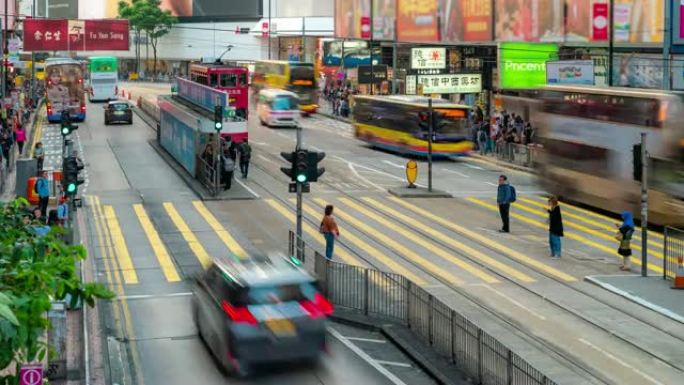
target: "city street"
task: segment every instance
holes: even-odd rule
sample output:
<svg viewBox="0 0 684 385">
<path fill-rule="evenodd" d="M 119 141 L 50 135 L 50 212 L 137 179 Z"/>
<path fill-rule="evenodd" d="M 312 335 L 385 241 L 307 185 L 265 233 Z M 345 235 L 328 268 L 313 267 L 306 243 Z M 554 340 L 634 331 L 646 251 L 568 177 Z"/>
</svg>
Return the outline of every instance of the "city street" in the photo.
<svg viewBox="0 0 684 385">
<path fill-rule="evenodd" d="M 317 229 L 325 203 L 334 204 L 342 232 L 335 259 L 404 275 L 477 323 L 558 383 L 677 384 L 684 369 L 680 346 L 684 339 L 681 324 L 607 292 L 582 280 L 587 275 L 619 274 L 615 254 L 614 219 L 563 203 L 566 231 L 561 260 L 549 259 L 545 201 L 533 175 L 503 169 L 486 162 L 469 158 L 435 162 L 435 187 L 453 194 L 455 198 L 401 199 L 388 195 L 387 189 L 405 184 L 405 158 L 371 149 L 354 139 L 351 125 L 316 115 L 303 121 L 304 147 L 326 152 L 326 173 L 305 197 L 305 241 L 320 250 L 324 247 Z M 182 383 L 202 373 L 210 384 L 221 379 L 196 335 L 189 312 L 189 291 L 186 281 L 209 257 L 230 252 L 265 253 L 287 251 L 287 231 L 294 227 L 293 195 L 287 193 L 287 179 L 278 169 L 285 163 L 278 153 L 294 149 L 295 130 L 264 128 L 251 118 L 249 139 L 254 149 L 250 177 L 244 182 L 259 198 L 253 200 L 201 202 L 146 142 L 156 134 L 136 116 L 133 126 L 103 126 L 99 106 L 90 104 L 88 121 L 78 129 L 90 178 L 86 202 L 88 245 L 95 257 L 99 278 L 116 290 L 120 298 L 107 308 L 108 351 L 122 352 L 134 378 L 141 375 L 145 383 Z M 331 354 L 317 369 L 273 374 L 273 382 L 307 383 L 326 378 L 325 383 L 377 383 L 391 381 L 331 337 Z M 518 200 L 512 207 L 512 234 L 497 233 L 500 223 L 495 201 L 497 177 L 505 172 L 518 190 Z M 662 276 L 662 235 L 653 232 L 649 241 L 649 273 Z M 149 88 L 163 89 L 169 85 L 124 85 L 134 96 L 150 94 Z M 425 162 L 420 161 L 418 184 L 426 185 Z"/>
</svg>

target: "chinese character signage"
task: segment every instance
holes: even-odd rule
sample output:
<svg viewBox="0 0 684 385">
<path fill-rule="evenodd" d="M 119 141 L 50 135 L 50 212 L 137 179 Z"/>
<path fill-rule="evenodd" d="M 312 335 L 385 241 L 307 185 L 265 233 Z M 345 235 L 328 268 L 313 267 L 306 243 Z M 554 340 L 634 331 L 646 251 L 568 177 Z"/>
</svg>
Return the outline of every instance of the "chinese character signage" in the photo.
<svg viewBox="0 0 684 385">
<path fill-rule="evenodd" d="M 437 18 L 438 12 L 438 0 L 397 0 L 397 39 L 401 41 L 416 42 L 434 42 L 439 41 L 439 31 Z"/>
<path fill-rule="evenodd" d="M 411 69 L 442 69 L 446 68 L 446 49 L 443 47 L 434 47 L 430 48 L 411 48 Z"/>
<path fill-rule="evenodd" d="M 24 20 L 24 51 L 84 51 L 107 50 L 120 50 L 127 51 L 129 47 L 129 25 L 127 20 L 76 20 L 54 19 L 29 19 Z"/>
<path fill-rule="evenodd" d="M 444 74 L 442 75 L 421 75 L 417 76 L 417 83 L 422 84 L 423 92 L 427 94 L 441 94 L 464 93 L 478 93 L 482 91 L 481 74 Z"/>
<path fill-rule="evenodd" d="M 416 76 L 414 75 L 407 75 L 405 79 L 405 94 L 410 95 L 415 95 L 417 91 L 416 88 Z"/>
</svg>

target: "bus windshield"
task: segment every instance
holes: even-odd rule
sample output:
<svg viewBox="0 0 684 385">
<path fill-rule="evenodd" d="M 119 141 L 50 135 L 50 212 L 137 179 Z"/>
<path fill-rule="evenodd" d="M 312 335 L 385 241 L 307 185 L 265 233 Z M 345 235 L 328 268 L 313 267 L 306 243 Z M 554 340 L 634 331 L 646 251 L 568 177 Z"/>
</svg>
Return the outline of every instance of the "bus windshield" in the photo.
<svg viewBox="0 0 684 385">
<path fill-rule="evenodd" d="M 91 73 L 102 73 L 100 72 L 112 73 L 117 71 L 117 62 L 115 58 L 110 59 L 92 59 L 90 65 L 90 69 Z"/>
<path fill-rule="evenodd" d="M 302 66 L 292 65 L 290 72 L 290 83 L 292 86 L 307 87 L 314 87 L 314 71 L 313 67 L 309 66 Z"/>
</svg>

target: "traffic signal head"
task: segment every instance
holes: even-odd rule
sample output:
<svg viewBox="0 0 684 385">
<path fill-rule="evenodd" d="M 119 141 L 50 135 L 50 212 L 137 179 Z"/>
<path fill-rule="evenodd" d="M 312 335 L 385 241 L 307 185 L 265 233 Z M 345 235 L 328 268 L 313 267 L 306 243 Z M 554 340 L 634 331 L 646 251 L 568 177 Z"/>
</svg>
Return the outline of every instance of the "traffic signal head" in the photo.
<svg viewBox="0 0 684 385">
<path fill-rule="evenodd" d="M 65 191 L 68 196 L 75 196 L 78 189 L 78 185 L 79 185 L 85 182 L 80 179 L 78 175 L 80 170 L 84 167 L 80 165 L 76 157 L 71 156 L 64 159 L 63 164 L 63 171 L 64 185 Z"/>
<path fill-rule="evenodd" d="M 433 115 L 432 119 L 433 125 L 433 129 L 434 131 L 438 131 L 448 123 L 444 120 L 444 114 L 439 112 L 433 111 Z"/>
<path fill-rule="evenodd" d="M 423 111 L 419 111 L 418 114 L 418 121 L 420 129 L 426 131 L 429 129 L 429 116 L 428 112 Z"/>
<path fill-rule="evenodd" d="M 294 152 L 281 152 L 281 157 L 282 157 L 288 162 L 289 166 L 290 167 L 282 167 L 280 168 L 283 173 L 289 177 L 291 181 L 295 181 L 296 179 L 294 171 L 294 161 L 296 153 Z"/>
<path fill-rule="evenodd" d="M 308 150 L 298 150 L 295 154 L 295 161 L 293 169 L 295 176 L 295 181 L 301 183 L 306 183 L 309 179 L 308 167 L 309 165 L 309 154 Z"/>
<path fill-rule="evenodd" d="M 214 109 L 214 119 L 215 129 L 216 131 L 220 131 L 222 130 L 223 122 L 223 106 L 217 105 Z"/>
<path fill-rule="evenodd" d="M 312 182 L 316 182 L 320 176 L 322 176 L 325 171 L 325 168 L 318 168 L 318 163 L 322 161 L 325 157 L 325 152 L 308 152 L 307 157 L 307 177 L 308 181 Z"/>
</svg>

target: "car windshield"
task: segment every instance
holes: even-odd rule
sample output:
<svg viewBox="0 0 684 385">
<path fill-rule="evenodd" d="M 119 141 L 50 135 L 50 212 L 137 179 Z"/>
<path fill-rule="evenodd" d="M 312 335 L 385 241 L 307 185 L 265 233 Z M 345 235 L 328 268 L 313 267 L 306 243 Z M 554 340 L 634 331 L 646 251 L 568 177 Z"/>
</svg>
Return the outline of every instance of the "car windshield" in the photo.
<svg viewBox="0 0 684 385">
<path fill-rule="evenodd" d="M 123 111 L 128 109 L 128 105 L 123 103 L 119 103 L 115 104 L 110 104 L 110 109 L 117 111 Z"/>
<path fill-rule="evenodd" d="M 272 105 L 272 109 L 276 111 L 281 111 L 294 110 L 298 109 L 298 103 L 296 98 L 289 96 L 279 96 L 273 99 Z"/>
<path fill-rule="evenodd" d="M 316 293 L 316 289 L 313 283 L 309 282 L 302 283 L 279 285 L 272 285 L 253 287 L 240 295 L 241 302 L 251 305 L 260 305 L 275 304 L 285 302 L 307 300 L 313 300 Z"/>
</svg>

